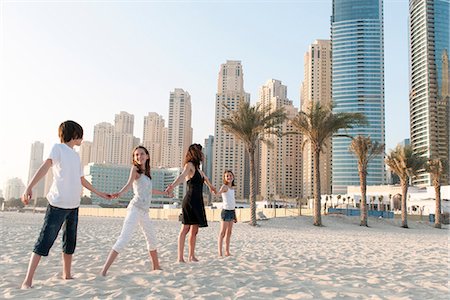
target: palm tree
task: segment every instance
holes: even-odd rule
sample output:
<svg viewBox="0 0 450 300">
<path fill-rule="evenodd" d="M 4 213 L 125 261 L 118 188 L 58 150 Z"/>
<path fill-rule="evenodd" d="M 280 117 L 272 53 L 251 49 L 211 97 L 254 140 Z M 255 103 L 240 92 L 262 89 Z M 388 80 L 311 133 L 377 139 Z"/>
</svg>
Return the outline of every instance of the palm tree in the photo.
<svg viewBox="0 0 450 300">
<path fill-rule="evenodd" d="M 319 102 L 311 102 L 306 111 L 300 111 L 296 117 L 292 121 L 293 126 L 297 129 L 297 134 L 302 134 L 305 139 L 303 145 L 307 142 L 311 145 L 313 155 L 314 183 L 314 226 L 322 226 L 321 217 L 321 207 L 320 174 L 319 165 L 320 167 L 320 154 L 323 150 L 325 143 L 340 130 L 351 128 L 356 125 L 365 123 L 366 120 L 364 115 L 360 113 L 347 113 L 343 112 L 337 113 L 332 113 L 332 102 L 325 106 Z M 338 135 L 341 136 L 348 136 L 346 135 Z"/>
<path fill-rule="evenodd" d="M 384 197 L 385 196 L 381 195 L 378 197 L 379 204 L 378 211 L 384 211 L 383 205 L 383 201 Z"/>
<path fill-rule="evenodd" d="M 236 110 L 231 112 L 230 117 L 220 120 L 224 130 L 235 135 L 235 137 L 243 142 L 248 153 L 250 161 L 250 200 L 251 218 L 250 225 L 256 226 L 256 191 L 255 187 L 256 177 L 255 154 L 259 141 L 268 142 L 264 137 L 268 134 L 280 134 L 279 130 L 277 126 L 281 125 L 285 119 L 286 115 L 283 108 L 272 109 L 270 105 L 261 105 L 251 106 L 249 102 L 242 101 Z"/>
<path fill-rule="evenodd" d="M 407 221 L 407 195 L 409 183 L 409 179 L 415 177 L 418 173 L 418 171 L 424 168 L 426 162 L 426 158 L 421 156 L 419 153 L 415 153 L 410 145 L 403 146 L 399 144 L 395 149 L 390 151 L 390 152 L 386 157 L 385 161 L 388 166 L 394 173 L 398 175 L 400 179 L 400 183 L 402 190 L 401 208 L 402 222 L 402 228 L 408 228 Z"/>
<path fill-rule="evenodd" d="M 436 200 L 435 209 L 435 228 L 441 228 L 441 196 L 440 192 L 441 184 L 441 177 L 446 171 L 448 166 L 446 159 L 433 158 L 435 159 L 429 159 L 426 167 L 426 171 L 431 175 L 435 192 L 435 202 Z"/>
<path fill-rule="evenodd" d="M 369 136 L 365 136 L 359 135 L 352 139 L 349 149 L 355 156 L 358 163 L 358 171 L 360 180 L 361 198 L 361 207 L 360 222 L 360 226 L 368 226 L 367 205 L 366 195 L 367 189 L 367 177 L 368 171 L 367 171 L 369 162 L 378 155 L 384 153 L 384 145 L 372 140 Z"/>
</svg>

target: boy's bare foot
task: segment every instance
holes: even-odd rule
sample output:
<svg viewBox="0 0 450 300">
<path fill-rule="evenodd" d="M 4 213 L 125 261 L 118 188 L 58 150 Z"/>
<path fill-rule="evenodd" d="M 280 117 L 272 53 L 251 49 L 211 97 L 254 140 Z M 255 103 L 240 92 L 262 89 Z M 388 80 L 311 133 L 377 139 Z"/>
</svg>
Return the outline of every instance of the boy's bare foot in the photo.
<svg viewBox="0 0 450 300">
<path fill-rule="evenodd" d="M 23 282 L 21 286 L 21 288 L 22 290 L 27 289 L 31 289 L 32 287 L 32 285 L 28 283 L 24 282 Z"/>
<path fill-rule="evenodd" d="M 231 254 L 231 252 L 230 254 L 229 252 L 224 255 L 227 256 L 227 257 L 232 255 Z"/>
<path fill-rule="evenodd" d="M 176 262 L 181 263 L 185 263 L 185 260 L 183 259 L 178 259 L 178 261 Z"/>
<path fill-rule="evenodd" d="M 74 279 L 70 274 L 68 275 L 64 275 L 63 274 L 62 279 L 66 280 L 70 280 Z"/>
<path fill-rule="evenodd" d="M 101 276 L 106 276 L 107 272 L 108 271 L 102 270 L 101 274 L 100 272 Z"/>
<path fill-rule="evenodd" d="M 198 259 L 195 257 L 190 257 L 189 260 L 191 262 L 198 262 Z"/>
</svg>

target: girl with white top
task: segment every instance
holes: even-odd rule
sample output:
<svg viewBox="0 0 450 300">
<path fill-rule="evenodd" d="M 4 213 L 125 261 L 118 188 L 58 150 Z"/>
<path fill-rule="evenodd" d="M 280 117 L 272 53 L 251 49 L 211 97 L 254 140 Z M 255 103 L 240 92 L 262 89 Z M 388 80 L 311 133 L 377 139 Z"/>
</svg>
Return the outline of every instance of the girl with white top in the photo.
<svg viewBox="0 0 450 300">
<path fill-rule="evenodd" d="M 221 216 L 221 227 L 220 232 L 218 238 L 218 253 L 219 257 L 223 257 L 222 252 L 223 239 L 225 238 L 225 256 L 230 256 L 230 241 L 233 225 L 233 223 L 237 222 L 235 210 L 235 192 L 234 175 L 231 170 L 226 170 L 223 175 L 223 184 L 217 194 L 221 194 L 223 202 Z"/>
<path fill-rule="evenodd" d="M 131 167 L 130 174 L 127 184 L 118 192 L 112 195 L 113 198 L 117 198 L 122 194 L 128 191 L 131 186 L 133 186 L 134 195 L 127 208 L 127 214 L 120 235 L 112 248 L 104 265 L 101 274 L 105 277 L 108 270 L 120 252 L 123 250 L 130 240 L 135 227 L 139 224 L 146 240 L 147 246 L 154 270 L 160 270 L 156 247 L 156 235 L 151 221 L 149 215 L 149 210 L 152 194 L 165 195 L 168 193 L 152 189 L 152 185 L 149 160 L 150 159 L 148 150 L 142 146 L 137 146 L 132 153 L 132 158 L 133 166 Z"/>
</svg>

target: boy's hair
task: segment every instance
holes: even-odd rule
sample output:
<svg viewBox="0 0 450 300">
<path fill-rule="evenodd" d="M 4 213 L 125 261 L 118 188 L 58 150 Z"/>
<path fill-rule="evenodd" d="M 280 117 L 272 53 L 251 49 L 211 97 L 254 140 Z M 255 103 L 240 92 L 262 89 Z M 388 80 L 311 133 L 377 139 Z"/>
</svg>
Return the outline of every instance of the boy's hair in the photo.
<svg viewBox="0 0 450 300">
<path fill-rule="evenodd" d="M 134 160 L 134 154 L 136 150 L 141 149 L 149 156 L 149 151 L 143 146 L 139 145 L 134 148 L 132 152 L 132 164 L 138 168 L 138 174 L 142 174 L 143 173 L 151 179 L 152 179 L 151 175 L 150 162 L 150 158 L 147 159 L 145 163 L 144 170 L 144 171 L 142 170 L 140 165 Z"/>
<path fill-rule="evenodd" d="M 74 139 L 79 139 L 83 138 L 83 128 L 77 123 L 73 121 L 69 120 L 60 124 L 58 133 L 61 143 L 65 143 L 69 142 Z"/>
<path fill-rule="evenodd" d="M 193 163 L 196 169 L 197 168 L 198 169 L 203 160 L 204 156 L 203 157 L 202 146 L 199 144 L 193 144 L 191 145 L 190 145 L 184 159 L 184 164 L 186 164 L 189 162 Z"/>
<path fill-rule="evenodd" d="M 225 175 L 228 173 L 232 174 L 233 178 L 231 185 L 231 186 L 235 186 L 234 177 L 235 177 L 233 172 L 230 170 L 225 170 L 223 174 L 223 184 L 227 184 L 227 182 L 225 178 Z"/>
</svg>

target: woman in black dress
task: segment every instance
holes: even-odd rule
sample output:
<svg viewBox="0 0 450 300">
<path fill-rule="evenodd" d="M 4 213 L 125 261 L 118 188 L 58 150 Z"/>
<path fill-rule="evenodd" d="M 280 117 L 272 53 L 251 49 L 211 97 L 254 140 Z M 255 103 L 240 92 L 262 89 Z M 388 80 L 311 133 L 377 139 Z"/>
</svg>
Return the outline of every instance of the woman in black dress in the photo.
<svg viewBox="0 0 450 300">
<path fill-rule="evenodd" d="M 189 253 L 188 260 L 194 262 L 198 261 L 195 255 L 196 236 L 198 232 L 198 227 L 208 227 L 207 222 L 202 193 L 203 187 L 203 183 L 206 183 L 212 193 L 216 193 L 216 190 L 200 168 L 200 165 L 203 160 L 202 146 L 199 144 L 192 144 L 189 148 L 185 156 L 184 163 L 184 169 L 174 182 L 167 187 L 166 192 L 171 194 L 175 186 L 183 182 L 183 180 L 187 180 L 187 191 L 182 203 L 182 213 L 181 217 L 182 225 L 178 238 L 178 262 L 185 262 L 184 257 L 184 251 L 185 239 L 188 232 L 190 232 L 189 239 Z"/>
</svg>

